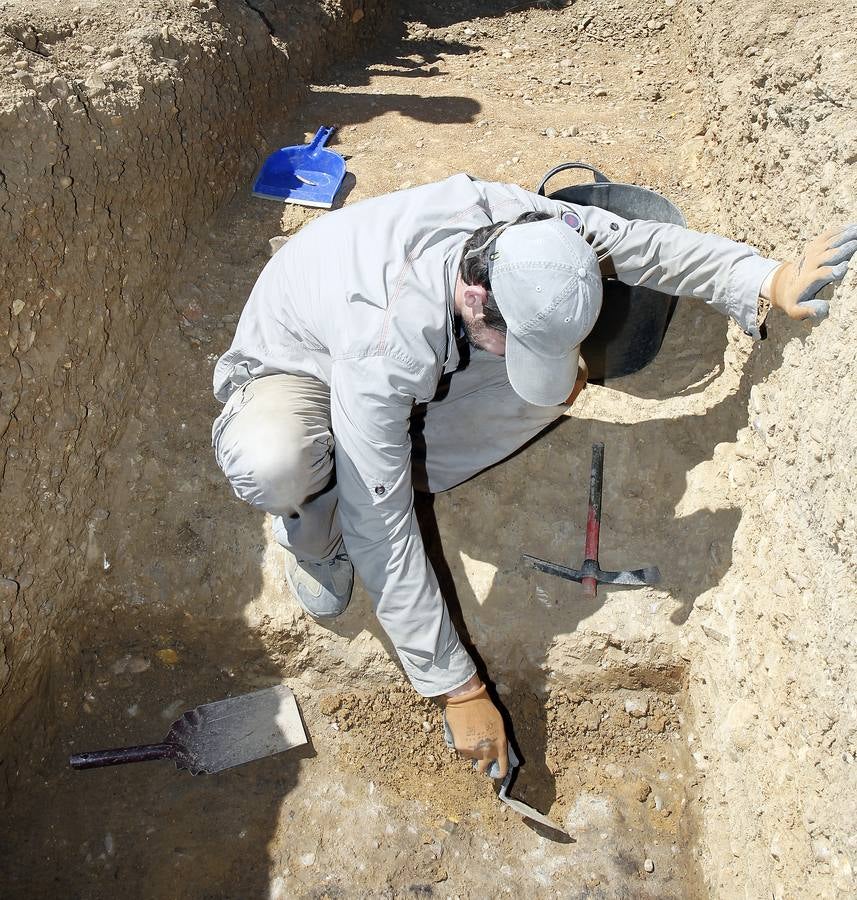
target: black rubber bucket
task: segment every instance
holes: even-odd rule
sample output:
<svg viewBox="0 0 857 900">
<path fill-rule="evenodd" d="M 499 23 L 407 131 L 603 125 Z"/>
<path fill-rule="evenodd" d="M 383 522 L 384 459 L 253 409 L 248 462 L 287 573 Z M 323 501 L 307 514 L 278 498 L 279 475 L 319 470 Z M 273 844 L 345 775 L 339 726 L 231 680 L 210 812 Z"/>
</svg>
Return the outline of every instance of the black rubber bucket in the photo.
<svg viewBox="0 0 857 900">
<path fill-rule="evenodd" d="M 613 277 L 603 277 L 604 296 L 602 310 L 592 331 L 580 347 L 589 368 L 589 380 L 598 382 L 631 374 L 645 367 L 655 358 L 661 347 L 678 298 L 646 288 L 625 285 Z M 560 172 L 572 169 L 584 169 L 594 173 L 595 182 L 567 187 L 550 194 L 549 198 L 580 205 L 598 206 L 627 219 L 643 219 L 686 226 L 686 222 L 680 210 L 659 193 L 635 185 L 612 182 L 598 170 L 586 163 L 572 162 L 556 166 L 544 176 L 537 189 L 538 194 L 545 195 L 546 182 Z"/>
</svg>

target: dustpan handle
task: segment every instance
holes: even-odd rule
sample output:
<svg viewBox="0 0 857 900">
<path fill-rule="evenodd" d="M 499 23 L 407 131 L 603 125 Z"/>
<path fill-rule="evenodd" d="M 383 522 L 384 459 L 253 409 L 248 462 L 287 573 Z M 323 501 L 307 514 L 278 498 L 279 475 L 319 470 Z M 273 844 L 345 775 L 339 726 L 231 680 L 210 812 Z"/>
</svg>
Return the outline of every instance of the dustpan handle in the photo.
<svg viewBox="0 0 857 900">
<path fill-rule="evenodd" d="M 85 752 L 70 756 L 69 761 L 71 767 L 75 769 L 83 769 L 94 768 L 153 760 L 175 758 L 181 750 L 173 743 L 161 743 L 124 748 Z"/>
<path fill-rule="evenodd" d="M 561 164 L 553 168 L 545 174 L 536 190 L 537 194 L 544 196 L 546 184 L 552 177 L 560 172 L 571 169 L 582 169 L 587 170 L 593 173 L 595 183 L 610 183 L 610 180 L 599 170 L 589 164 L 581 162 L 570 162 Z"/>
<path fill-rule="evenodd" d="M 322 149 L 338 126 L 321 126 L 318 130 L 309 146 L 310 153 L 314 155 Z"/>
</svg>

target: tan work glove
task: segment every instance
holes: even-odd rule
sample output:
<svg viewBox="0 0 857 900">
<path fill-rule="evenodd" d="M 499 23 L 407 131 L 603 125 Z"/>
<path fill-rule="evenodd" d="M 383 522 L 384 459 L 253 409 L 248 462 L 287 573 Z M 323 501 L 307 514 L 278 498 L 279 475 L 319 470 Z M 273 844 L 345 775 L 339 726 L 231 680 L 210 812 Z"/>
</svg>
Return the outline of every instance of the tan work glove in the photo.
<svg viewBox="0 0 857 900">
<path fill-rule="evenodd" d="M 827 302 L 815 296 L 828 285 L 843 280 L 850 260 L 857 249 L 857 223 L 848 226 L 831 228 L 807 244 L 803 255 L 797 263 L 787 261 L 774 271 L 767 296 L 773 306 L 782 310 L 791 318 L 801 320 L 811 317 L 821 320 L 827 316 L 829 309 Z"/>
<path fill-rule="evenodd" d="M 499 777 L 505 778 L 509 765 L 507 740 L 502 716 L 488 695 L 484 684 L 472 690 L 447 699 L 444 711 L 444 725 L 455 749 L 461 755 L 478 761 L 476 767 L 479 774 L 488 771 L 493 761 L 498 760 Z"/>
</svg>

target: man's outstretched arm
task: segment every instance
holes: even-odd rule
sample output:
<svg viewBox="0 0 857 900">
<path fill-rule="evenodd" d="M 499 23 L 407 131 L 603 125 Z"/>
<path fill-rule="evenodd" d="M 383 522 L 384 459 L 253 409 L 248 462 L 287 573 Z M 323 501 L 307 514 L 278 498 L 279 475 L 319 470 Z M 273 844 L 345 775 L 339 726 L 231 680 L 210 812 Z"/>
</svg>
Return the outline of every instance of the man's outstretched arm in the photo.
<svg viewBox="0 0 857 900">
<path fill-rule="evenodd" d="M 583 235 L 597 253 L 603 274 L 616 276 L 620 281 L 633 286 L 640 285 L 669 294 L 699 298 L 735 320 L 747 334 L 758 340 L 767 306 L 760 297 L 793 318 L 823 318 L 827 311 L 825 300 L 812 298 L 828 284 L 842 279 L 857 248 L 857 224 L 831 229 L 807 244 L 803 255 L 795 262 L 766 258 L 750 246 L 721 236 L 649 220 L 629 220 L 601 208 L 567 203 L 541 196 L 514 185 L 475 181 L 496 219 L 511 219 L 527 209 L 559 215 L 566 211 L 574 211 L 583 223 Z"/>
<path fill-rule="evenodd" d="M 597 207 L 577 207 L 584 222 L 587 238 L 595 250 L 602 265 L 613 271 L 619 280 L 632 285 L 641 285 L 667 293 L 699 298 L 733 318 L 751 337 L 758 338 L 768 303 L 795 319 L 822 318 L 827 314 L 827 302 L 815 297 L 823 288 L 842 279 L 857 248 L 857 224 L 830 229 L 807 244 L 798 262 L 773 260 L 762 256 L 749 245 L 716 235 L 697 232 L 679 226 L 639 220 L 625 220 Z"/>
<path fill-rule="evenodd" d="M 462 755 L 478 760 L 478 769 L 483 772 L 496 759 L 504 776 L 507 768 L 507 745 L 502 717 L 476 674 L 475 666 L 457 635 L 424 548 L 414 509 L 411 475 L 411 450 L 408 429 L 415 379 L 406 366 L 383 356 L 338 360 L 334 365 L 331 396 L 331 413 L 336 442 L 336 466 L 339 491 L 339 511 L 345 546 L 374 604 L 377 617 L 395 647 L 410 682 L 421 695 L 446 700 L 445 719 L 455 747 Z"/>
</svg>

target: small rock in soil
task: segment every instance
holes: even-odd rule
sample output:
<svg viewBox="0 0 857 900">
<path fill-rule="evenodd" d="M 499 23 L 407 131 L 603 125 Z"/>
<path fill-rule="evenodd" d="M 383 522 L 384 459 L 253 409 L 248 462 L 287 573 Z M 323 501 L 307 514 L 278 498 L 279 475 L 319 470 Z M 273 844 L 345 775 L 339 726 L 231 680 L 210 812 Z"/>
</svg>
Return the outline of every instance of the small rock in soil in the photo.
<svg viewBox="0 0 857 900">
<path fill-rule="evenodd" d="M 651 793 L 651 788 L 648 783 L 641 779 L 634 786 L 633 790 L 635 798 L 640 802 L 645 802 Z"/>
<path fill-rule="evenodd" d="M 646 698 L 634 697 L 630 697 L 625 700 L 624 707 L 625 711 L 633 718 L 641 718 L 647 715 L 648 709 L 648 701 Z"/>
<path fill-rule="evenodd" d="M 288 241 L 288 237 L 283 235 L 278 235 L 268 240 L 269 255 L 272 256 Z"/>
<path fill-rule="evenodd" d="M 116 661 L 112 667 L 113 674 L 122 674 L 126 672 L 133 674 L 138 674 L 148 670 L 151 666 L 151 662 L 145 658 L 127 655 Z"/>
<path fill-rule="evenodd" d="M 319 703 L 319 709 L 323 715 L 330 716 L 334 714 L 342 705 L 341 697 L 333 696 L 322 697 Z"/>
</svg>

